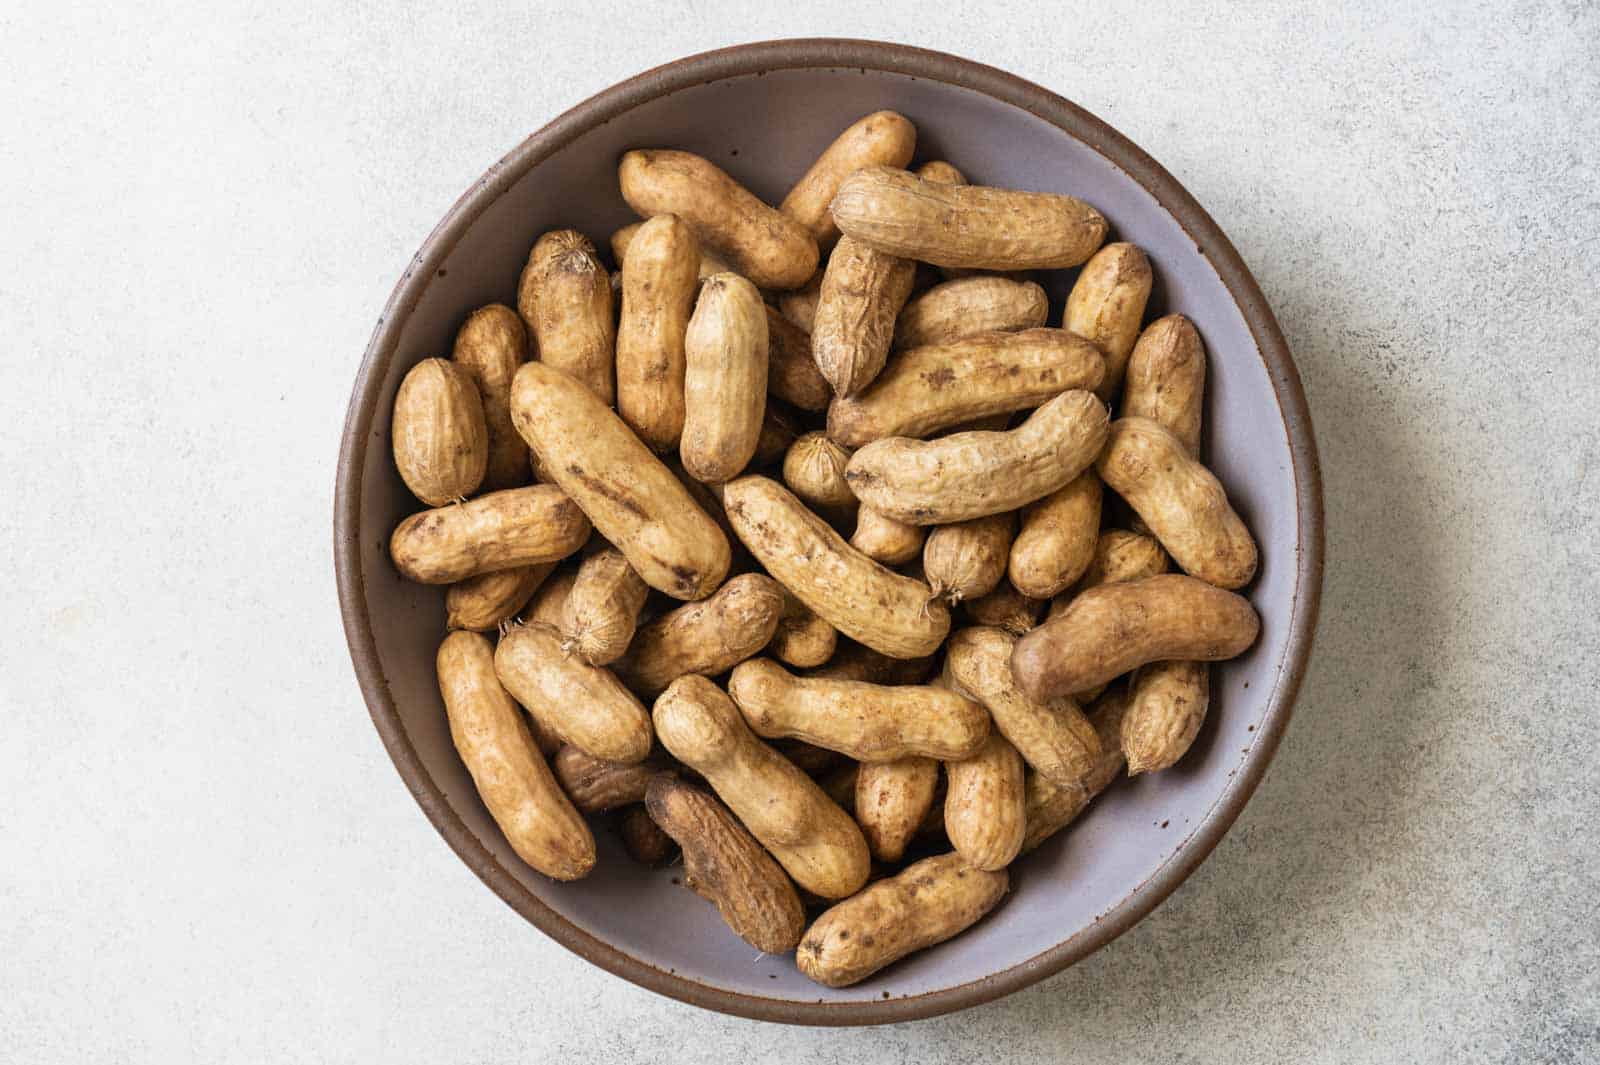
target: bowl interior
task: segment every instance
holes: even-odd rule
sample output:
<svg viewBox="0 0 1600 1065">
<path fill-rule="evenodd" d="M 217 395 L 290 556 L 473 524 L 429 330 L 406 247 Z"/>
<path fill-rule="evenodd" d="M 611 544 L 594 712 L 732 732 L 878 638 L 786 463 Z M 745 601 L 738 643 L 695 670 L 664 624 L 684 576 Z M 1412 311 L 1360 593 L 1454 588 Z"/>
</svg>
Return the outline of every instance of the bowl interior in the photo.
<svg viewBox="0 0 1600 1065">
<path fill-rule="evenodd" d="M 438 259 L 418 262 L 433 274 L 408 312 L 400 303 L 393 356 L 378 381 L 375 414 L 359 462 L 359 595 L 370 618 L 380 672 L 414 755 L 443 805 L 418 794 L 440 825 L 456 817 L 477 842 L 454 842 L 502 894 L 538 920 L 540 902 L 582 934 L 566 938 L 610 945 L 602 962 L 618 969 L 620 955 L 650 969 L 627 973 L 675 994 L 695 996 L 696 986 L 744 996 L 732 1008 L 761 1014 L 763 1003 L 876 1003 L 988 983 L 1063 943 L 1093 946 L 1137 891 L 1172 865 L 1237 789 L 1285 670 L 1301 543 L 1291 443 L 1273 381 L 1243 314 L 1203 249 L 1145 187 L 1090 146 L 1026 110 L 967 88 L 902 73 L 813 67 L 699 82 L 644 102 L 580 134 L 511 182 Z M 1146 248 L 1158 277 L 1150 314 L 1182 312 L 1195 321 L 1210 353 L 1205 453 L 1261 544 L 1262 570 L 1249 592 L 1263 619 L 1261 638 L 1249 654 L 1215 669 L 1212 712 L 1196 745 L 1179 767 L 1149 778 L 1119 781 L 1077 824 L 1013 867 L 1012 896 L 981 924 L 955 941 L 917 955 L 854 988 L 830 991 L 800 977 L 789 957 L 761 956 L 725 929 L 712 907 L 674 882 L 682 870 L 643 871 L 602 831 L 601 860 L 594 876 L 573 885 L 549 882 L 517 860 L 484 810 L 451 744 L 433 673 L 433 655 L 443 631 L 442 591 L 401 581 L 387 559 L 385 539 L 398 521 L 417 507 L 395 472 L 388 443 L 390 406 L 400 377 L 418 359 L 448 353 L 454 332 L 469 310 L 494 300 L 513 304 L 518 271 L 535 237 L 549 227 L 577 227 L 604 249 L 611 230 L 634 219 L 617 194 L 615 161 L 628 147 L 669 146 L 701 152 L 770 202 L 776 202 L 833 135 L 858 116 L 883 107 L 903 112 L 919 129 L 918 159 L 947 158 L 978 183 L 1071 193 L 1093 202 L 1112 221 L 1115 236 Z M 1065 278 L 1054 291 L 1051 324 L 1058 323 Z"/>
</svg>

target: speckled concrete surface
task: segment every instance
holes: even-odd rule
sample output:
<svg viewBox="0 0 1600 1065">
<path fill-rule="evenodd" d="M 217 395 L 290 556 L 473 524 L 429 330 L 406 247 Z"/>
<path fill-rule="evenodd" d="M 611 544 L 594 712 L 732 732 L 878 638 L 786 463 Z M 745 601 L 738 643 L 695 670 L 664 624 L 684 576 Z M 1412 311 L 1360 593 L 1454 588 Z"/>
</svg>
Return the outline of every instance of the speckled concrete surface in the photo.
<svg viewBox="0 0 1600 1065">
<path fill-rule="evenodd" d="M 10 266 L 0 284 L 5 396 L 0 431 L 3 633 L 0 846 L 0 1057 L 9 1062 L 231 1061 L 960 1062 L 1583 1062 L 1600 1060 L 1600 862 L 1595 845 L 1600 564 L 1600 9 L 1592 3 L 1454 3 L 1399 17 L 1387 3 L 1236 5 L 879 5 L 615 4 L 595 1 L 562 13 L 521 5 L 25 5 L 0 14 L 0 214 Z M 672 57 L 736 41 L 807 34 L 883 37 L 954 51 L 1019 72 L 1073 98 L 1121 128 L 1177 174 L 1229 232 L 1275 306 L 1301 366 L 1323 449 L 1330 525 L 1323 627 L 1294 725 L 1262 789 L 1210 861 L 1150 920 L 1077 968 L 1002 1002 L 932 1022 L 868 1031 L 796 1031 L 704 1014 L 611 979 L 540 937 L 476 881 L 417 812 L 371 730 L 342 646 L 329 555 L 332 467 L 349 384 L 376 314 L 405 260 L 451 200 L 530 128 L 616 79 Z"/>
</svg>

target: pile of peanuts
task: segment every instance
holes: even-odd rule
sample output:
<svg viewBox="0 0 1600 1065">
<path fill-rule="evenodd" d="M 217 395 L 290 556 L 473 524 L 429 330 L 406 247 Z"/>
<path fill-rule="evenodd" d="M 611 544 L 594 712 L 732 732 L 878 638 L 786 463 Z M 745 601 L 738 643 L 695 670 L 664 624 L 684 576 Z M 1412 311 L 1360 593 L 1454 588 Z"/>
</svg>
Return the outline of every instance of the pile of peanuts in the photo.
<svg viewBox="0 0 1600 1065">
<path fill-rule="evenodd" d="M 539 236 L 518 285 L 517 307 L 485 306 L 465 319 L 450 358 L 424 359 L 403 378 L 393 407 L 393 453 L 403 481 L 426 506 L 392 533 L 391 559 L 407 579 L 446 586 L 448 629 L 435 663 L 454 742 L 489 812 L 523 861 L 557 880 L 584 878 L 597 861 L 588 815 L 607 813 L 632 857 L 654 866 L 682 857 L 685 884 L 715 904 L 731 930 L 764 953 L 794 952 L 801 973 L 842 988 L 974 924 L 1008 892 L 1008 865 L 1071 822 L 1116 776 L 1164 770 L 1188 750 L 1208 710 L 1208 662 L 1238 655 L 1257 638 L 1258 615 L 1237 590 L 1255 575 L 1257 548 L 1218 480 L 1199 460 L 1206 355 L 1194 325 L 1176 314 L 1142 325 L 1153 272 L 1139 247 L 1106 241 L 1106 218 L 1072 196 L 972 186 L 945 161 L 910 170 L 917 132 L 906 118 L 885 110 L 846 128 L 774 210 L 705 158 L 675 150 L 630 150 L 619 162 L 621 196 L 643 220 L 612 235 L 615 276 L 583 234 L 564 229 Z M 1056 328 L 1035 271 L 1081 268 Z"/>
</svg>

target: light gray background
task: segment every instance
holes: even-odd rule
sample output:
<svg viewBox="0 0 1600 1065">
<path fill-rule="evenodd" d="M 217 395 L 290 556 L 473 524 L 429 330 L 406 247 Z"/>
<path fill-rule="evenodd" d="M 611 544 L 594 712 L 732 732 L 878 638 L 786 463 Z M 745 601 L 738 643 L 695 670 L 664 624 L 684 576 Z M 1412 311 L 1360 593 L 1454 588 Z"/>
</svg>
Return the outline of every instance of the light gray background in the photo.
<svg viewBox="0 0 1600 1065">
<path fill-rule="evenodd" d="M 1402 17 L 1388 3 L 1260 5 L 835 3 L 520 4 L 72 4 L 50 0 L 0 12 L 0 472 L 8 489 L 0 513 L 0 1058 L 8 1062 L 631 1061 L 1578 1062 L 1600 1059 L 1600 861 L 1596 847 L 1600 569 L 1600 12 L 1594 3 L 1453 4 Z M 941 48 L 1009 69 L 1067 95 L 1117 126 L 1173 171 L 1228 231 L 1274 305 L 1302 369 L 1322 448 L 1330 526 L 1323 619 L 1312 671 L 1278 760 L 1236 827 L 1201 870 L 1150 919 L 1078 967 L 999 1003 L 931 1022 L 874 1030 L 802 1031 L 719 1017 L 648 994 L 584 964 L 532 930 L 467 872 L 417 811 L 371 729 L 343 647 L 330 563 L 332 469 L 350 381 L 379 309 L 411 253 L 452 200 L 529 130 L 611 82 L 672 57 L 739 41 L 794 35 L 872 36 Z"/>
</svg>

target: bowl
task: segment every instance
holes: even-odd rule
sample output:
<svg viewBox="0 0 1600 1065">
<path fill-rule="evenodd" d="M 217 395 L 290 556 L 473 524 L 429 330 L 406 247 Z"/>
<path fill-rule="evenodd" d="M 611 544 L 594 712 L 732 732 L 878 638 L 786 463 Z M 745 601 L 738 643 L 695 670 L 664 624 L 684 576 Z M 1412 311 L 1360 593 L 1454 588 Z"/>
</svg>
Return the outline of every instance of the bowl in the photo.
<svg viewBox="0 0 1600 1065">
<path fill-rule="evenodd" d="M 550 122 L 491 168 L 446 214 L 406 268 L 375 330 L 354 385 L 338 464 L 334 530 L 338 588 L 352 659 L 377 732 L 419 805 L 451 847 L 489 887 L 540 930 L 591 962 L 646 988 L 710 1009 L 771 1021 L 834 1025 L 880 1023 L 931 1016 L 994 999 L 1056 972 L 1128 930 L 1177 887 L 1217 844 L 1257 786 L 1286 727 L 1309 653 L 1318 608 L 1322 559 L 1321 489 L 1311 424 L 1296 369 L 1266 300 L 1226 237 L 1179 183 L 1126 138 L 1067 100 L 1004 72 L 945 54 L 863 40 L 789 40 L 747 45 L 685 58 L 611 87 Z M 1156 270 L 1150 315 L 1180 311 L 1195 321 L 1210 354 L 1204 452 L 1261 544 L 1262 568 L 1248 591 L 1262 618 L 1261 638 L 1246 655 L 1215 668 L 1210 718 L 1187 758 L 1172 770 L 1115 784 L 1074 825 L 1013 866 L 1013 893 L 967 933 L 843 990 L 829 990 L 804 979 L 787 956 L 759 956 L 726 929 L 712 906 L 675 883 L 678 870 L 642 870 L 602 831 L 597 871 L 576 884 L 550 882 L 516 858 L 487 814 L 452 746 L 433 671 L 434 652 L 445 630 L 442 590 L 402 581 L 387 557 L 387 537 L 401 518 L 419 508 L 394 470 L 389 441 L 390 410 L 400 378 L 418 360 L 448 352 L 455 331 L 469 310 L 490 302 L 513 303 L 519 270 L 535 237 L 548 228 L 576 226 L 605 248 L 609 232 L 634 219 L 617 191 L 616 162 L 628 148 L 658 146 L 701 152 L 773 204 L 840 129 L 882 107 L 905 113 L 919 129 L 918 159 L 947 158 L 977 183 L 1075 194 L 1097 206 L 1112 222 L 1114 237 L 1142 245 Z M 1057 278 L 1050 321 L 1057 322 L 1068 278 Z"/>
</svg>

